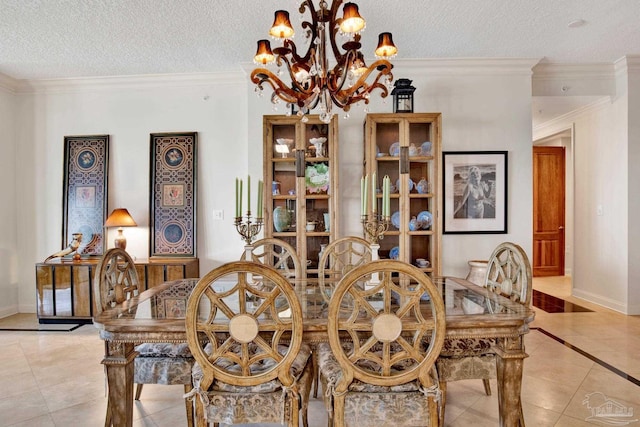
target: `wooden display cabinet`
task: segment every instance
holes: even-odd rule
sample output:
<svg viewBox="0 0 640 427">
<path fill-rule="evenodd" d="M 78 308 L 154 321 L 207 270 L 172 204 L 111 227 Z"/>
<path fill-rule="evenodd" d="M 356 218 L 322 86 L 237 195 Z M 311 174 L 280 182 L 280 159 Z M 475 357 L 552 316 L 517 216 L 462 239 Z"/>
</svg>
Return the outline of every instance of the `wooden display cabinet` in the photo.
<svg viewBox="0 0 640 427">
<path fill-rule="evenodd" d="M 376 188 L 381 189 L 383 176 L 387 175 L 391 178 L 392 190 L 390 200 L 392 218 L 398 218 L 399 228 L 391 224 L 380 243 L 380 256 L 387 259 L 392 248 L 398 246 L 400 260 L 417 265 L 417 259 L 423 258 L 429 262 L 429 266 L 420 268 L 432 276 L 440 275 L 441 197 L 440 173 L 439 168 L 441 145 L 441 113 L 403 113 L 401 114 L 368 114 L 365 122 L 364 171 L 371 181 L 374 171 L 377 177 Z M 418 217 L 424 210 L 432 214 L 432 224 L 427 228 L 410 229 L 411 220 Z M 421 193 L 417 189 L 417 185 L 424 178 L 427 182 L 427 190 L 421 185 Z M 381 211 L 381 191 L 376 198 L 379 213 Z M 422 148 L 429 145 L 431 150 L 422 152 Z"/>
<path fill-rule="evenodd" d="M 90 323 L 95 311 L 93 293 L 93 286 L 95 271 L 100 258 L 97 257 L 78 261 L 66 260 L 57 260 L 36 264 L 37 308 L 39 323 L 62 323 L 66 322 L 81 323 Z M 195 258 L 175 258 L 157 259 L 151 260 L 137 260 L 135 264 L 141 286 L 140 292 L 167 281 L 199 277 L 199 260 Z"/>
<path fill-rule="evenodd" d="M 332 241 L 338 233 L 338 223 L 336 219 L 338 186 L 338 162 L 337 151 L 338 131 L 337 120 L 335 116 L 329 124 L 322 123 L 317 115 L 306 115 L 307 121 L 303 122 L 298 116 L 280 116 L 268 115 L 263 117 L 264 160 L 263 166 L 265 187 L 264 220 L 264 236 L 284 240 L 295 247 L 300 258 L 304 271 L 303 276 L 314 276 L 317 272 L 319 256 L 322 246 Z M 275 210 L 288 212 L 291 217 L 289 225 L 278 221 L 282 215 Z M 288 153 L 278 152 L 278 146 L 287 145 L 282 143 L 282 139 L 291 140 Z M 321 151 L 310 142 L 315 138 L 326 138 Z"/>
</svg>

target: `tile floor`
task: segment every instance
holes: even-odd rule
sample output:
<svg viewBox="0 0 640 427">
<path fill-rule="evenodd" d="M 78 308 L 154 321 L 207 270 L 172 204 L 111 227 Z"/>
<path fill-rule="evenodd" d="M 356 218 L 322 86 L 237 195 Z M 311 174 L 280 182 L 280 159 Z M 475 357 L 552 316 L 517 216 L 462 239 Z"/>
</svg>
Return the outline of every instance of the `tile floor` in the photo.
<svg viewBox="0 0 640 427">
<path fill-rule="evenodd" d="M 564 426 L 615 425 L 588 420 L 591 414 L 588 403 L 594 406 L 602 402 L 603 397 L 597 394 L 586 400 L 588 394 L 598 392 L 635 412 L 634 416 L 617 420 L 640 426 L 640 383 L 636 379 L 640 379 L 640 316 L 625 316 L 570 296 L 569 279 L 555 278 L 534 279 L 534 288 L 594 311 L 590 312 L 547 313 L 537 308 L 533 329 L 526 337 L 527 351 L 531 357 L 526 359 L 522 393 L 524 415 L 528 426 Z M 101 362 L 103 345 L 93 325 L 85 325 L 71 332 L 0 331 L 0 426 L 103 426 L 106 406 L 104 374 Z M 497 393 L 489 397 L 484 395 L 481 381 L 461 381 L 449 384 L 446 417 L 446 426 L 496 426 L 498 410 Z M 177 426 L 186 424 L 181 386 L 160 386 L 146 385 L 134 411 L 135 426 Z M 311 399 L 310 427 L 326 426 L 326 418 L 321 401 Z M 630 381 L 603 367 L 597 360 L 633 377 Z M 563 339 L 565 345 L 549 335 Z M 496 391 L 495 380 L 491 387 Z"/>
</svg>

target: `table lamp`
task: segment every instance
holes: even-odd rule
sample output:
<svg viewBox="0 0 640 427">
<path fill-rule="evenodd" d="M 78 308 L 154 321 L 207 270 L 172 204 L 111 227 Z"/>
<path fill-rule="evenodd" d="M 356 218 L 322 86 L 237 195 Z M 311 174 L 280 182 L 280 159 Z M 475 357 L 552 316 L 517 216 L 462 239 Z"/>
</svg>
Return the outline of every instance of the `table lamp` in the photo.
<svg viewBox="0 0 640 427">
<path fill-rule="evenodd" d="M 124 250 L 126 249 L 126 239 L 123 234 L 123 230 L 122 227 L 138 226 L 134 220 L 129 213 L 127 209 L 123 208 L 117 208 L 119 209 L 114 209 L 107 219 L 105 223 L 105 227 L 118 227 L 118 234 L 114 242 L 116 248 Z"/>
</svg>

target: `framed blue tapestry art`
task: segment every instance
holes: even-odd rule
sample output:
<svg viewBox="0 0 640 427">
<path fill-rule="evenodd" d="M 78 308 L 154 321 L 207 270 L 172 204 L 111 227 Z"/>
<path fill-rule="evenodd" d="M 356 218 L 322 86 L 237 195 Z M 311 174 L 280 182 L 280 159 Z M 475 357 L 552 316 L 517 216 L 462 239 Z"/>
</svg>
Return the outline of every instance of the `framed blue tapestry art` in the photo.
<svg viewBox="0 0 640 427">
<path fill-rule="evenodd" d="M 196 169 L 197 159 L 196 152 L 197 132 L 186 132 L 184 133 L 159 133 L 151 134 L 151 160 L 150 169 L 151 173 L 150 210 L 150 257 L 196 257 Z"/>
<path fill-rule="evenodd" d="M 107 213 L 107 187 L 109 135 L 93 135 L 91 136 L 64 136 L 63 220 L 62 248 L 67 247 L 73 238 L 73 234 L 82 233 L 78 254 L 92 256 L 103 256 L 105 245 L 103 229 Z"/>
</svg>

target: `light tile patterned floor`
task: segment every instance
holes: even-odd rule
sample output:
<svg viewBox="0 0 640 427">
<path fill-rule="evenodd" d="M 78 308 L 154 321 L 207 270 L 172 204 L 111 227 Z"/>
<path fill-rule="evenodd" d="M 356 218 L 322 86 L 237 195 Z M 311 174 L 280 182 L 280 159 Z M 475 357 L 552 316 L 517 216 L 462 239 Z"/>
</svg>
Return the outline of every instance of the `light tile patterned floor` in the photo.
<svg viewBox="0 0 640 427">
<path fill-rule="evenodd" d="M 93 325 L 85 325 L 72 332 L 0 332 L 0 426 L 103 426 L 106 406 L 104 372 L 100 363 L 104 347 Z M 633 410 L 640 417 L 640 387 L 608 370 L 569 347 L 534 329 L 526 337 L 526 347 L 530 357 L 526 359 L 522 395 L 527 426 L 570 426 L 607 425 L 587 420 L 592 413 L 584 402 L 588 394 L 598 392 Z M 622 315 L 589 303 L 570 297 L 570 282 L 556 278 L 534 279 L 534 288 L 595 310 L 591 313 L 547 313 L 536 309 L 536 319 L 532 326 L 543 330 L 635 377 L 640 379 L 640 317 Z M 485 396 L 481 381 L 462 381 L 449 384 L 445 425 L 453 427 L 497 426 L 498 405 L 495 380 L 492 384 L 493 396 Z M 135 426 L 177 426 L 186 424 L 181 386 L 160 386 L 146 385 L 140 402 L 136 403 L 134 411 Z M 326 427 L 326 417 L 321 400 L 311 400 L 310 427 Z M 640 425 L 640 420 L 630 425 Z"/>
</svg>

